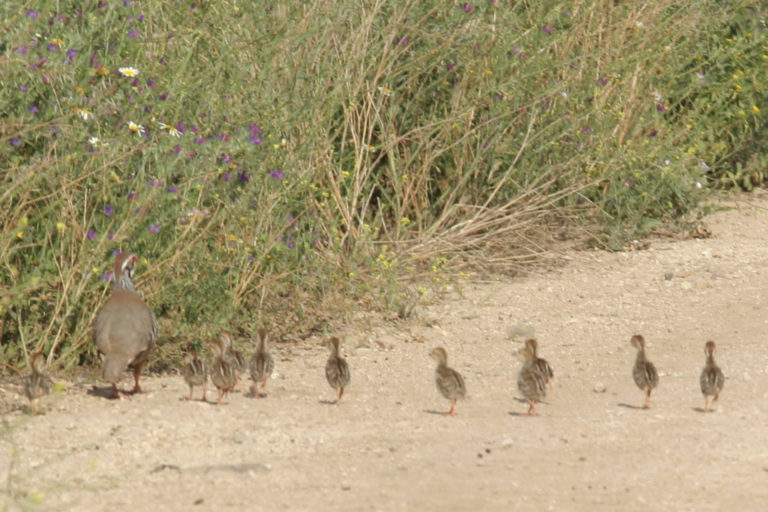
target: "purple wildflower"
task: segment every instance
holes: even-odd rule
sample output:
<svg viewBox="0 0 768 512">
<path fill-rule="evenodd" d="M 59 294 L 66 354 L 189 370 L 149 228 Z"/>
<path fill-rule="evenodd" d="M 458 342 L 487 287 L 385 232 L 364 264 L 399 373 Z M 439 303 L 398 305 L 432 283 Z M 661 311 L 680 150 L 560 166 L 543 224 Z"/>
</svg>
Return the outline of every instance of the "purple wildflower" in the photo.
<svg viewBox="0 0 768 512">
<path fill-rule="evenodd" d="M 406 37 L 403 37 L 399 42 L 398 44 L 401 46 L 405 46 L 408 45 L 409 41 L 410 40 Z"/>
<path fill-rule="evenodd" d="M 137 196 L 136 192 L 135 190 L 131 190 L 126 198 L 130 201 L 134 200 Z"/>
<path fill-rule="evenodd" d="M 21 142 L 20 138 L 16 137 L 14 137 L 10 139 L 10 144 L 13 146 L 18 146 L 22 143 Z"/>
<path fill-rule="evenodd" d="M 108 271 L 101 274 L 99 278 L 101 281 L 105 281 L 109 282 L 113 280 L 113 275 L 112 271 Z"/>
<path fill-rule="evenodd" d="M 26 13 L 26 17 L 30 19 L 37 19 L 39 15 L 39 12 L 36 10 L 27 10 Z"/>
<path fill-rule="evenodd" d="M 20 54 L 26 54 L 28 51 L 28 47 L 24 45 L 23 45 L 16 48 L 15 51 Z"/>
<path fill-rule="evenodd" d="M 28 107 L 29 112 L 35 114 L 39 113 L 39 109 L 36 105 L 32 104 Z"/>
<path fill-rule="evenodd" d="M 23 84 L 19 86 L 19 90 L 22 92 L 27 92 L 28 90 L 28 85 L 24 84 Z"/>
<path fill-rule="evenodd" d="M 198 145 L 199 145 L 203 144 L 206 140 L 206 138 L 204 137 L 198 137 L 194 139 L 194 143 Z"/>
<path fill-rule="evenodd" d="M 591 129 L 592 128 L 588 125 L 583 127 L 582 126 L 581 133 L 585 134 L 590 133 Z"/>
<path fill-rule="evenodd" d="M 262 139 L 260 136 L 256 135 L 251 135 L 249 138 L 250 142 L 255 145 L 258 145 L 262 143 Z"/>
<path fill-rule="evenodd" d="M 648 136 L 651 137 L 656 137 L 658 133 L 659 132 L 655 129 L 653 129 L 649 132 Z"/>
<path fill-rule="evenodd" d="M 474 8 L 473 6 L 468 3 L 463 3 L 459 6 L 466 12 L 469 13 L 473 12 Z"/>
<path fill-rule="evenodd" d="M 659 112 L 664 112 L 665 110 L 665 108 L 663 104 L 657 104 L 656 106 L 656 110 Z"/>
<path fill-rule="evenodd" d="M 57 44 L 53 43 L 49 43 L 46 47 L 46 48 L 49 52 L 53 52 L 58 51 L 59 48 Z"/>
<path fill-rule="evenodd" d="M 183 134 L 185 131 L 185 126 L 183 122 L 179 122 L 176 126 L 176 128 L 179 132 Z"/>
<path fill-rule="evenodd" d="M 624 182 L 623 184 L 627 187 L 630 188 L 634 188 L 635 183 L 630 179 L 628 177 Z"/>
<path fill-rule="evenodd" d="M 131 29 L 128 34 L 130 38 L 134 38 L 135 39 L 140 37 L 140 34 L 138 30 L 134 29 Z"/>
<path fill-rule="evenodd" d="M 113 206 L 111 204 L 107 203 L 104 207 L 104 213 L 107 217 L 111 217 L 114 212 Z"/>
<path fill-rule="evenodd" d="M 230 181 L 231 179 L 231 172 L 228 171 L 222 175 L 222 180 L 225 181 Z"/>
<path fill-rule="evenodd" d="M 259 125 L 258 125 L 253 124 L 248 126 L 248 130 L 250 131 L 251 135 L 255 136 L 260 135 L 262 131 Z M 200 114 L 203 115 L 205 114 Z"/>
<path fill-rule="evenodd" d="M 181 149 L 180 145 L 176 144 L 173 149 L 174 154 L 179 155 L 181 151 Z"/>
<path fill-rule="evenodd" d="M 243 171 L 238 173 L 238 180 L 242 183 L 247 183 L 250 181 L 250 177 L 247 172 Z"/>
<path fill-rule="evenodd" d="M 176 193 L 179 191 L 179 187 L 177 186 L 170 186 L 166 188 L 169 193 Z"/>
<path fill-rule="evenodd" d="M 553 32 L 554 28 L 551 26 L 543 26 L 541 30 L 547 34 L 551 34 Z"/>
<path fill-rule="evenodd" d="M 66 55 L 69 62 L 71 64 L 76 56 L 77 58 L 78 52 L 76 49 L 71 49 L 71 48 L 67 50 Z"/>
<path fill-rule="evenodd" d="M 284 172 L 281 170 L 276 169 L 273 169 L 269 170 L 270 175 L 275 179 L 280 180 L 284 179 Z"/>
<path fill-rule="evenodd" d="M 87 237 L 90 241 L 94 241 L 97 237 L 97 234 L 95 230 L 91 229 L 89 229 L 87 233 Z"/>
<path fill-rule="evenodd" d="M 156 84 L 156 80 L 153 78 L 149 78 L 146 83 L 147 86 L 152 89 L 153 88 L 154 88 Z"/>
<path fill-rule="evenodd" d="M 149 232 L 153 234 L 158 234 L 160 231 L 160 225 L 156 223 L 149 223 L 148 228 Z"/>
<path fill-rule="evenodd" d="M 232 156 L 228 154 L 224 153 L 223 152 L 220 158 L 222 163 L 226 163 L 227 164 L 232 162 L 233 160 Z"/>
<path fill-rule="evenodd" d="M 168 92 L 164 92 L 158 96 L 159 99 L 164 101 L 165 100 L 168 98 L 169 94 Z"/>
</svg>

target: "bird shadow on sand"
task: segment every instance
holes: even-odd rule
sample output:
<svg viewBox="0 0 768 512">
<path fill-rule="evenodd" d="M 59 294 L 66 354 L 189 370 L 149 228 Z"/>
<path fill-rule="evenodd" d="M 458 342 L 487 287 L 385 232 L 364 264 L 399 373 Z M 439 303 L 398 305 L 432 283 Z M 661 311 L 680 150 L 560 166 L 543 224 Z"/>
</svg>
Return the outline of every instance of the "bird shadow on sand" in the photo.
<svg viewBox="0 0 768 512">
<path fill-rule="evenodd" d="M 507 413 L 511 416 L 518 417 L 527 417 L 532 416 L 527 413 L 528 412 L 523 412 L 511 411 Z"/>
<path fill-rule="evenodd" d="M 435 415 L 446 416 L 446 411 L 439 411 L 430 409 L 426 409 L 422 411 L 425 412 L 423 413 Z"/>
<path fill-rule="evenodd" d="M 624 403 L 618 403 L 617 406 L 630 409 L 636 410 L 640 410 L 649 409 L 646 407 L 640 406 Z"/>
<path fill-rule="evenodd" d="M 324 400 L 319 400 L 319 403 L 325 405 L 336 405 L 338 401 L 334 400 L 328 400 L 322 399 Z"/>
<path fill-rule="evenodd" d="M 106 399 L 115 400 L 119 398 L 115 396 L 114 389 L 110 386 L 102 386 L 104 387 L 96 386 L 92 386 L 91 389 L 87 390 L 88 395 Z M 126 395 L 131 395 L 134 393 L 128 392 L 122 392 Z"/>
</svg>

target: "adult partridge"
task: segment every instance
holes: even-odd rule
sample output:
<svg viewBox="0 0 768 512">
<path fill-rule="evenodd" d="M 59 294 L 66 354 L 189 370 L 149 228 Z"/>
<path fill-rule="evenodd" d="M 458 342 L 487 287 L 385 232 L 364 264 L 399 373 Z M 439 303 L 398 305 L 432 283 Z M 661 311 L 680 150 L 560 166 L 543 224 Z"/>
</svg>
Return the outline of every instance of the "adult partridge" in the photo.
<svg viewBox="0 0 768 512">
<path fill-rule="evenodd" d="M 139 382 L 139 375 L 156 340 L 158 328 L 155 315 L 138 294 L 132 281 L 135 264 L 139 259 L 133 254 L 124 252 L 117 256 L 114 266 L 114 285 L 112 294 L 97 314 L 93 327 L 93 337 L 97 348 L 103 359 L 103 379 L 111 384 L 116 398 L 123 398 L 127 395 L 118 389 L 117 384 L 123 372 L 129 367 L 133 370 L 135 385 L 131 393 L 142 392 Z"/>
</svg>

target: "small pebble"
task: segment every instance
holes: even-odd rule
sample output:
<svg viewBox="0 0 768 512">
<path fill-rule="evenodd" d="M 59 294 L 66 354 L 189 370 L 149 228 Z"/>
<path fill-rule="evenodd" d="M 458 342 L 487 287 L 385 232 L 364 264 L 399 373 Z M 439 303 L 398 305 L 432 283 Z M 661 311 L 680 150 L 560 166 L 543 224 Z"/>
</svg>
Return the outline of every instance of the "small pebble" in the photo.
<svg viewBox="0 0 768 512">
<path fill-rule="evenodd" d="M 604 383 L 600 382 L 598 382 L 593 386 L 593 391 L 597 393 L 603 393 L 606 391 L 606 387 Z"/>
</svg>

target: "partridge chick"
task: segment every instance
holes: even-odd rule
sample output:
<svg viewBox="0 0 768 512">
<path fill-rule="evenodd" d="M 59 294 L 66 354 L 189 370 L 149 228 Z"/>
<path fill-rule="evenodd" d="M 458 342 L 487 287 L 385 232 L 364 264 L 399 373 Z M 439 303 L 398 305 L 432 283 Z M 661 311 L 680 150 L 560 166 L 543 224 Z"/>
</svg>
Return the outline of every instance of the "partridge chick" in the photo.
<svg viewBox="0 0 768 512">
<path fill-rule="evenodd" d="M 251 377 L 254 382 L 253 392 L 255 396 L 259 397 L 266 396 L 259 393 L 259 387 L 264 391 L 267 381 L 273 372 L 274 366 L 274 361 L 272 357 L 266 349 L 266 342 L 267 332 L 265 328 L 260 328 L 258 332 L 259 338 L 259 342 L 256 350 L 252 356 L 249 363 L 249 368 Z"/>
<path fill-rule="evenodd" d="M 551 365 L 544 359 L 538 357 L 538 344 L 536 339 L 528 339 L 525 343 L 526 345 L 531 347 L 536 366 L 542 374 L 546 376 L 546 380 L 550 392 L 552 391 L 554 374 Z"/>
<path fill-rule="evenodd" d="M 709 401 L 711 396 L 713 396 L 713 403 L 717 401 L 720 393 L 723 389 L 725 377 L 722 371 L 716 364 L 713 356 L 715 349 L 715 343 L 712 341 L 707 341 L 705 345 L 705 353 L 706 357 L 705 366 L 701 373 L 700 380 L 701 390 L 705 398 L 705 403 L 704 412 L 711 412 Z"/>
<path fill-rule="evenodd" d="M 526 343 L 521 353 L 524 359 L 523 364 L 518 373 L 517 385 L 524 398 L 529 401 L 529 409 L 526 415 L 531 416 L 536 416 L 535 405 L 546 397 L 548 373 L 539 363 L 534 351 L 535 344 Z"/>
<path fill-rule="evenodd" d="M 332 388 L 337 390 L 337 396 L 336 405 L 339 405 L 345 388 L 351 380 L 349 367 L 345 359 L 340 356 L 339 346 L 340 340 L 336 337 L 332 337 L 325 343 L 329 348 L 330 354 L 326 364 L 325 370 L 327 381 Z"/>
<path fill-rule="evenodd" d="M 445 398 L 451 400 L 451 407 L 449 411 L 441 414 L 446 415 L 455 415 L 455 406 L 457 399 L 461 399 L 465 398 L 466 390 L 464 379 L 457 371 L 447 366 L 447 353 L 445 349 L 440 346 L 430 351 L 429 355 L 438 363 L 435 372 L 435 382 L 438 390 Z"/>
<path fill-rule="evenodd" d="M 236 348 L 234 341 L 231 335 L 227 333 L 221 334 L 221 339 L 224 345 L 224 356 L 232 366 L 235 371 L 236 380 L 235 387 L 239 384 L 241 374 L 245 372 L 247 365 L 246 360 L 242 352 Z"/>
<path fill-rule="evenodd" d="M 32 409 L 37 413 L 39 404 L 41 397 L 51 392 L 52 388 L 52 380 L 44 373 L 45 365 L 45 355 L 41 352 L 37 352 L 31 356 L 30 363 L 31 375 L 24 377 L 24 385 L 25 393 L 30 402 Z"/>
<path fill-rule="evenodd" d="M 208 377 L 207 369 L 203 360 L 199 359 L 197 352 L 191 349 L 184 357 L 184 365 L 182 372 L 185 382 L 188 384 L 190 391 L 188 400 L 192 400 L 194 386 L 202 386 L 202 396 L 201 401 L 206 401 L 206 385 Z"/>
<path fill-rule="evenodd" d="M 633 368 L 633 378 L 638 387 L 645 392 L 645 401 L 642 407 L 645 409 L 650 407 L 650 401 L 651 391 L 657 386 L 659 378 L 656 368 L 651 362 L 647 360 L 645 353 L 645 342 L 642 335 L 633 335 L 631 339 L 631 345 L 637 349 L 637 355 L 635 364 Z"/>
<path fill-rule="evenodd" d="M 93 336 L 97 349 L 103 357 L 103 379 L 112 384 L 115 397 L 122 398 L 126 395 L 116 387 L 124 370 L 130 366 L 133 370 L 135 385 L 131 393 L 141 392 L 139 375 L 155 342 L 158 330 L 156 317 L 152 311 L 137 293 L 132 281 L 135 263 L 139 260 L 134 254 L 124 252 L 117 256 L 114 266 L 114 285 L 112 294 L 99 311 L 93 324 Z"/>
<path fill-rule="evenodd" d="M 212 345 L 213 360 L 211 365 L 210 374 L 211 380 L 218 390 L 217 405 L 221 405 L 223 397 L 234 389 L 237 379 L 235 369 L 232 362 L 227 356 L 225 347 L 225 343 L 222 339 L 212 341 Z"/>
</svg>

